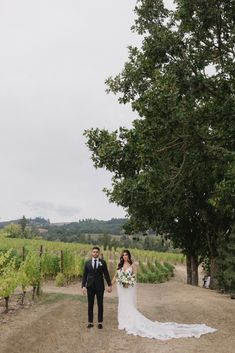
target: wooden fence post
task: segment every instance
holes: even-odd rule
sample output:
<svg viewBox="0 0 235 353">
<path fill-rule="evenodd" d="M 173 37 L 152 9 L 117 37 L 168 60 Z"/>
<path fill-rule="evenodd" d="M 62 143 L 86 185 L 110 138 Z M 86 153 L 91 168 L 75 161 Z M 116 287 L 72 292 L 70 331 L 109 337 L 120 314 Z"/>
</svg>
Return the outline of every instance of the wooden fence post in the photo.
<svg viewBox="0 0 235 353">
<path fill-rule="evenodd" d="M 64 271 L 64 254 L 62 249 L 61 251 L 61 273 L 65 272 Z"/>
<path fill-rule="evenodd" d="M 25 261 L 25 246 L 23 246 L 22 249 L 22 260 Z"/>
<path fill-rule="evenodd" d="M 39 269 L 41 275 L 41 259 L 43 252 L 43 245 L 40 246 L 39 257 L 40 257 L 39 264 Z M 37 292 L 36 290 L 37 296 L 39 296 L 40 290 L 40 281 L 37 286 Z"/>
</svg>

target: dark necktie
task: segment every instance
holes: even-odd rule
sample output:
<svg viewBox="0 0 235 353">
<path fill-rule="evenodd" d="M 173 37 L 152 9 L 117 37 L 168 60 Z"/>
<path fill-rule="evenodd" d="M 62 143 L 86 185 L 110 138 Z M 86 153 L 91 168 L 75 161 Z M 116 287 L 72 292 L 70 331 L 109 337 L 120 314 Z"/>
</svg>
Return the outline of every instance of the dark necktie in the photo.
<svg viewBox="0 0 235 353">
<path fill-rule="evenodd" d="M 98 268 L 97 267 L 97 259 L 95 259 L 94 262 L 94 269 Z"/>
</svg>

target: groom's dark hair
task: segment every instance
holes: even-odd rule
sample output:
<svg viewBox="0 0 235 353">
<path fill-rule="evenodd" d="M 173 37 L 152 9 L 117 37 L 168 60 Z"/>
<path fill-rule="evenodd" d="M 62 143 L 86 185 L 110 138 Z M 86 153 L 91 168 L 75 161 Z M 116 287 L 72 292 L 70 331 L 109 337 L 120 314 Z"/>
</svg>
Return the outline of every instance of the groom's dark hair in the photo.
<svg viewBox="0 0 235 353">
<path fill-rule="evenodd" d="M 98 246 L 94 246 L 92 249 L 92 250 L 96 249 L 96 250 L 100 251 L 100 248 Z"/>
</svg>

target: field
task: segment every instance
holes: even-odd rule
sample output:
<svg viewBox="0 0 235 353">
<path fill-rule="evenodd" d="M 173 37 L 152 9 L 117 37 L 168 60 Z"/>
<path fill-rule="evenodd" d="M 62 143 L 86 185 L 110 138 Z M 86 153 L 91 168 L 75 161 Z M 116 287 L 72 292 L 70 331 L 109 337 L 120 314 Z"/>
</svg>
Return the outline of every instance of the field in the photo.
<svg viewBox="0 0 235 353">
<path fill-rule="evenodd" d="M 68 283 L 81 277 L 85 259 L 89 258 L 90 254 L 91 245 L 87 244 L 70 243 L 54 242 L 42 240 L 17 239 L 7 238 L 1 234 L 0 239 L 0 251 L 3 252 L 13 248 L 13 254 L 9 257 L 16 255 L 18 264 L 27 257 L 28 254 L 33 254 L 36 262 L 36 257 L 40 257 L 40 271 L 43 278 L 50 279 L 55 278 L 59 273 L 63 273 L 66 282 Z M 139 273 L 138 282 L 154 282 L 163 281 L 173 274 L 173 264 L 184 263 L 184 257 L 182 254 L 168 253 L 164 253 L 134 249 L 131 252 Z M 101 253 L 108 265 L 111 276 L 113 276 L 119 260 L 122 249 L 104 250 L 101 246 Z"/>
<path fill-rule="evenodd" d="M 62 250 L 64 251 L 67 250 L 74 252 L 78 255 L 88 257 L 91 245 L 87 244 L 71 243 L 55 242 L 43 240 L 25 239 L 17 239 L 7 238 L 3 235 L 0 235 L 0 249 L 7 249 L 12 248 L 17 250 L 19 254 L 22 254 L 22 248 L 24 247 L 31 251 L 39 252 L 41 244 L 43 246 L 44 252 L 57 253 Z M 184 263 L 184 257 L 182 254 L 172 253 L 162 253 L 153 251 L 149 251 L 136 249 L 131 249 L 132 256 L 136 262 L 140 261 L 145 262 L 148 260 L 153 261 L 157 260 L 162 261 L 168 261 L 174 264 L 180 263 Z M 122 250 L 118 247 L 116 251 L 104 250 L 101 246 L 101 252 L 107 260 L 118 260 Z"/>
<path fill-rule="evenodd" d="M 81 279 L 83 272 L 85 260 L 90 257 L 91 246 L 86 244 L 53 242 L 38 239 L 29 240 L 31 239 L 7 238 L 4 233 L 0 235 L 0 299 L 5 301 L 5 311 L 7 312 L 9 308 L 9 302 L 17 287 L 21 289 L 22 296 L 20 304 L 24 305 L 25 296 L 28 288 L 33 287 L 32 299 L 35 300 L 35 295 L 39 296 L 43 280 L 55 280 L 56 286 L 64 286 Z M 182 254 L 159 253 L 152 251 L 145 251 L 134 249 L 132 252 L 134 263 L 137 273 L 137 281 L 140 283 L 161 283 L 169 280 L 174 274 L 174 265 L 178 263 L 184 263 L 184 258 Z M 105 250 L 101 248 L 101 256 L 106 260 L 111 278 L 115 275 L 115 273 L 122 249 Z"/>
</svg>

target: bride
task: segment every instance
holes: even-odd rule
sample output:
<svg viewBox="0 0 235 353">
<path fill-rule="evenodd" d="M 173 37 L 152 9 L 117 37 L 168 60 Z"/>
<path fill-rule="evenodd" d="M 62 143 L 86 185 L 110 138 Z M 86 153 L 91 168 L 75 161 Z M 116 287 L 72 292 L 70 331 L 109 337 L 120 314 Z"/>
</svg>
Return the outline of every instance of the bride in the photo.
<svg viewBox="0 0 235 353">
<path fill-rule="evenodd" d="M 116 282 L 117 286 L 118 300 L 118 328 L 121 330 L 125 329 L 128 334 L 138 335 L 144 337 L 166 340 L 174 338 L 191 337 L 195 337 L 199 338 L 202 334 L 204 334 L 216 331 L 216 329 L 209 327 L 204 324 L 183 324 L 171 322 L 164 322 L 152 321 L 143 315 L 137 310 L 135 272 L 133 267 L 133 263 L 130 252 L 129 250 L 123 250 L 118 266 L 117 271 L 112 281 L 112 285 Z"/>
</svg>

